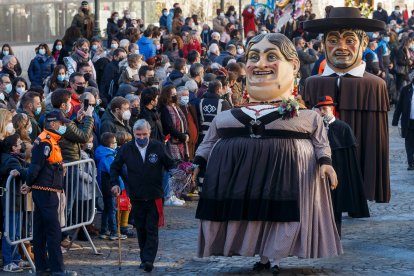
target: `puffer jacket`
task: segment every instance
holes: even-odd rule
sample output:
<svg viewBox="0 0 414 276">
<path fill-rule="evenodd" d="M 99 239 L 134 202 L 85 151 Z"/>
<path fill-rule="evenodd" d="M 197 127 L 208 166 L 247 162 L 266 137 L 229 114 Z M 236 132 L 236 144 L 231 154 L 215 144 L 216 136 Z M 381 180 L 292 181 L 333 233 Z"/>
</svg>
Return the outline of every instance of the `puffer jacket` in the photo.
<svg viewBox="0 0 414 276">
<path fill-rule="evenodd" d="M 66 163 L 80 160 L 81 144 L 87 143 L 90 138 L 92 134 L 94 125 L 94 121 L 93 117 L 84 116 L 82 123 L 77 123 L 73 121 L 73 122 L 66 124 L 67 128 L 65 133 L 59 141 L 59 145 L 61 149 L 63 160 Z M 58 109 L 52 109 L 55 110 L 60 110 Z"/>
<path fill-rule="evenodd" d="M 43 86 L 46 79 L 46 78 L 52 74 L 54 69 L 56 65 L 56 63 L 53 57 L 51 56 L 44 55 L 40 55 L 38 54 L 31 62 L 28 69 L 28 75 L 32 86 Z"/>
</svg>

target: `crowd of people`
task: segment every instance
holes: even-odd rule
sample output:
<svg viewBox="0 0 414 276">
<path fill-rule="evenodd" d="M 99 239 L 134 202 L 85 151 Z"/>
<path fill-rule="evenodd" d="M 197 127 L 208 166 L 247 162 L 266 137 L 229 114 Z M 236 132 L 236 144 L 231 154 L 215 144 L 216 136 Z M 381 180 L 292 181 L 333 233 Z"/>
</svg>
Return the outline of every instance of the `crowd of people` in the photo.
<svg viewBox="0 0 414 276">
<path fill-rule="evenodd" d="M 329 49 L 324 49 L 322 36 L 304 31 L 301 23 L 316 18 L 309 10 L 302 16 L 288 21 L 280 30 L 274 22 L 257 20 L 254 7 L 249 5 L 243 8 L 241 23 L 233 5 L 225 11 L 218 9 L 211 26 L 196 15 L 184 17 L 178 2 L 170 9 L 163 9 L 158 25 L 145 25 L 143 20 L 135 17 L 133 12 L 123 10 L 123 17 L 116 11 L 112 12 L 106 27 L 107 40 L 92 35 L 93 19 L 87 2 L 83 0 L 80 10 L 62 39 L 55 40 L 51 49 L 45 42 L 35 48 L 36 56 L 32 59 L 25 79 L 19 60 L 10 44 L 4 44 L 1 49 L 0 92 L 0 139 L 2 147 L 0 176 L 4 185 L 10 173 L 25 180 L 30 170 L 29 165 L 34 159 L 32 152 L 38 138 L 47 126 L 49 133 L 57 133 L 63 163 L 90 158 L 94 159 L 98 170 L 97 181 L 103 197 L 102 224 L 100 229 L 91 226 L 87 230 L 103 239 L 118 240 L 116 215 L 117 206 L 113 191 L 114 182 L 120 187 L 119 195 L 124 191 L 135 194 L 152 193 L 158 195 L 160 191 L 129 191 L 125 183 L 127 175 L 141 174 L 128 168 L 128 174 L 120 165 L 137 161 L 124 156 L 132 153 L 123 145 L 135 140 L 142 158 L 136 162 L 144 162 L 143 167 L 158 173 L 158 169 L 145 163 L 163 157 L 165 169 L 171 169 L 175 165 L 193 161 L 198 147 L 206 135 L 215 117 L 223 111 L 244 106 L 249 103 L 249 96 L 246 92 L 246 53 L 249 41 L 258 34 L 280 32 L 293 41 L 300 61 L 297 88 L 300 95 L 308 77 L 323 74 L 326 63 L 326 54 Z M 379 2 L 373 17 L 388 24 L 386 31 L 368 33 L 369 41 L 363 56 L 367 71 L 386 81 L 389 100 L 399 108 L 392 124 L 397 124 L 404 107 L 399 95 L 412 82 L 414 74 L 414 9 L 409 18 L 397 5 L 389 17 Z M 183 189 L 171 187 L 173 175 L 165 171 L 162 176 L 164 205 L 182 206 L 187 201 L 198 196 L 197 183 L 192 181 Z M 4 271 L 17 272 L 27 265 L 3 237 L 2 250 Z M 408 169 L 414 170 L 412 127 L 407 123 L 404 127 L 409 165 Z M 128 228 L 128 207 L 122 216 L 122 240 L 134 235 Z M 61 240 L 61 247 L 79 247 L 65 234 Z M 152 145 L 149 141 L 158 141 L 148 153 L 146 147 Z M 142 220 L 142 214 L 135 214 L 133 219 Z M 200 172 L 198 184 L 202 186 L 203 176 Z M 111 166 L 114 162 L 118 165 L 115 172 Z M 165 144 L 167 153 L 158 145 Z M 151 272 L 152 267 L 142 267 Z"/>
</svg>

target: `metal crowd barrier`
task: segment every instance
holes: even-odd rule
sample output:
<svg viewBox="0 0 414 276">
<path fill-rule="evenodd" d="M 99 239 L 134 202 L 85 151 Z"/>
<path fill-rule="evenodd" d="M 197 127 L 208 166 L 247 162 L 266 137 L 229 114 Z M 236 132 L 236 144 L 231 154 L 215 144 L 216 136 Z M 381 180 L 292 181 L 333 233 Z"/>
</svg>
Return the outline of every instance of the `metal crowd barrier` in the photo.
<svg viewBox="0 0 414 276">
<path fill-rule="evenodd" d="M 62 228 L 62 232 L 75 230 L 72 241 L 76 238 L 80 229 L 83 229 L 90 244 L 95 254 L 100 254 L 97 250 L 85 226 L 92 224 L 96 213 L 95 202 L 98 187 L 96 177 L 96 168 L 94 160 L 87 159 L 64 164 L 66 172 L 64 179 L 64 193 L 58 195 L 60 202 L 58 209 L 59 221 Z M 23 243 L 33 240 L 33 222 L 33 213 L 35 206 L 31 194 L 23 195 L 20 192 L 20 188 L 23 183 L 12 176 L 9 176 L 5 188 L 5 204 L 3 208 L 5 213 L 5 225 L 3 235 L 11 246 L 16 245 L 15 250 L 20 246 L 34 271 L 36 270 L 35 265 Z"/>
</svg>

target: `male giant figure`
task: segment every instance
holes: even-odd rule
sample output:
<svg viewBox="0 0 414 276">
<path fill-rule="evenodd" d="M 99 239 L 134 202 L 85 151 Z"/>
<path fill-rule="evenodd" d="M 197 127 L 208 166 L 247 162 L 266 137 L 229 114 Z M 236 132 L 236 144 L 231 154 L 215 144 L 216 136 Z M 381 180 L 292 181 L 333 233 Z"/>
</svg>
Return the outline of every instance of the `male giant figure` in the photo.
<svg viewBox="0 0 414 276">
<path fill-rule="evenodd" d="M 366 65 L 362 59 L 362 54 L 368 43 L 368 38 L 365 32 L 383 31 L 386 23 L 377 20 L 362 18 L 358 9 L 350 7 L 332 8 L 326 18 L 303 22 L 304 31 L 324 34 L 323 42 L 327 60 L 327 64 L 322 75 L 308 78 L 305 83 L 305 87 L 302 93 L 305 101 L 313 107 L 321 96 L 331 96 L 338 105 L 338 111 L 336 116 L 350 125 L 354 132 L 357 140 L 357 153 L 365 184 L 364 188 L 367 199 L 379 202 L 389 202 L 390 198 L 388 118 L 389 105 L 386 84 L 382 79 L 364 71 Z"/>
</svg>

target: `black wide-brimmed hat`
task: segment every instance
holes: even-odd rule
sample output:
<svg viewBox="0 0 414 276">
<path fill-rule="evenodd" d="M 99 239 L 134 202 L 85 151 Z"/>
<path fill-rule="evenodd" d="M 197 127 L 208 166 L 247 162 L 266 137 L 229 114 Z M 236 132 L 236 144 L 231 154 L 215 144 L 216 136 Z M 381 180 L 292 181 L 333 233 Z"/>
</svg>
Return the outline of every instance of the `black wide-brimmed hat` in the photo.
<svg viewBox="0 0 414 276">
<path fill-rule="evenodd" d="M 359 29 L 368 32 L 372 32 L 381 31 L 385 30 L 386 25 L 383 21 L 372 19 L 362 18 L 359 8 L 349 7 L 333 7 L 330 11 L 326 18 L 322 19 L 309 20 L 302 23 L 305 31 L 313 33 L 322 33 L 333 30 L 337 30 L 347 28 L 355 29 Z"/>
</svg>

